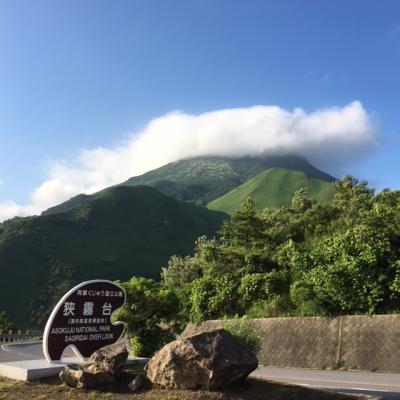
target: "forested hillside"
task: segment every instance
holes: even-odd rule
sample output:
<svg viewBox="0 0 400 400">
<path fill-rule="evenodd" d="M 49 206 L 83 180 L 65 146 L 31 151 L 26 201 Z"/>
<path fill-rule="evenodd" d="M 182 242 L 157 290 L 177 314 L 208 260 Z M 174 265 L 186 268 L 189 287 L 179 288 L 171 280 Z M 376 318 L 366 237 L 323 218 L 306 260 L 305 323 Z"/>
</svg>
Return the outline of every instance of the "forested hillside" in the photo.
<svg viewBox="0 0 400 400">
<path fill-rule="evenodd" d="M 0 304 L 18 326 L 42 326 L 47 316 L 49 308 L 64 292 L 76 282 L 94 278 L 127 279 L 133 275 L 158 279 L 162 267 L 171 256 L 191 254 L 196 238 L 204 234 L 212 237 L 227 215 L 216 211 L 233 212 L 248 195 L 253 196 L 258 210 L 264 207 L 280 207 L 288 204 L 295 190 L 301 187 L 309 188 L 309 195 L 321 202 L 332 196 L 334 190 L 330 183 L 335 179 L 312 166 L 302 157 L 289 155 L 281 156 L 229 158 L 219 157 L 200 157 L 174 162 L 118 185 L 91 195 L 82 194 L 44 212 L 41 217 L 15 218 L 0 225 L 0 272 L 9 278 L 11 283 L 0 282 Z M 216 201 L 215 212 L 193 204 L 204 204 L 237 187 L 238 196 L 229 194 Z M 21 286 L 21 295 L 16 299 L 11 296 Z"/>
<path fill-rule="evenodd" d="M 160 270 L 171 255 L 192 253 L 195 239 L 202 234 L 213 236 L 225 217 L 222 213 L 215 212 L 165 196 L 153 188 L 142 186 L 130 187 L 122 186 L 105 190 L 78 203 L 68 211 L 52 215 L 24 218 L 15 218 L 0 225 L 0 297 L 1 311 L 5 310 L 16 325 L 20 327 L 35 325 L 42 327 L 48 315 L 48 308 L 57 301 L 65 291 L 78 282 L 93 278 L 126 279 L 134 275 L 159 278 Z"/>
<path fill-rule="evenodd" d="M 175 293 L 180 300 L 181 320 L 189 319 L 194 322 L 226 316 L 245 315 L 257 317 L 301 315 L 321 315 L 390 313 L 400 311 L 400 191 L 383 191 L 377 194 L 366 183 L 348 177 L 334 183 L 336 191 L 333 201 L 323 204 L 312 201 L 304 190 L 297 191 L 293 197 L 290 207 L 278 209 L 266 209 L 259 213 L 255 211 L 253 202 L 250 198 L 223 224 L 218 240 L 203 238 L 198 240 L 195 255 L 184 258 L 174 256 L 163 271 L 163 285 Z"/>
</svg>

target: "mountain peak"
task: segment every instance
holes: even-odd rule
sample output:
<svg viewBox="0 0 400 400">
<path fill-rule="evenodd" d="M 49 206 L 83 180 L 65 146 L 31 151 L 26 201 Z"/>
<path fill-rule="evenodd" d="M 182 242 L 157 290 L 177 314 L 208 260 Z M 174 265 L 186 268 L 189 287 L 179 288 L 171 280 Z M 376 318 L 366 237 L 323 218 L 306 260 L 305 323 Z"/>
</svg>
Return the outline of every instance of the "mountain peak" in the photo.
<svg viewBox="0 0 400 400">
<path fill-rule="evenodd" d="M 290 154 L 286 155 L 267 155 L 240 157 L 228 157 L 206 156 L 182 159 L 168 164 L 139 176 L 128 179 L 123 185 L 133 185 L 142 184 L 155 187 L 165 193 L 183 200 L 205 204 L 219 197 L 253 177 L 270 168 L 284 168 L 305 173 L 306 177 L 332 182 L 335 178 L 311 165 L 304 157 Z"/>
<path fill-rule="evenodd" d="M 310 179 L 317 179 L 331 183 L 335 178 L 311 165 L 304 157 L 292 154 L 286 155 L 265 155 L 241 157 L 200 156 L 178 160 L 167 164 L 159 168 L 129 179 L 118 186 L 133 186 L 144 185 L 152 187 L 165 194 L 181 200 L 201 205 L 205 205 L 244 183 L 248 180 L 271 168 L 282 168 L 303 173 Z M 43 215 L 53 214 L 67 211 L 81 202 L 91 198 L 96 195 L 78 195 L 59 205 L 46 210 Z"/>
</svg>

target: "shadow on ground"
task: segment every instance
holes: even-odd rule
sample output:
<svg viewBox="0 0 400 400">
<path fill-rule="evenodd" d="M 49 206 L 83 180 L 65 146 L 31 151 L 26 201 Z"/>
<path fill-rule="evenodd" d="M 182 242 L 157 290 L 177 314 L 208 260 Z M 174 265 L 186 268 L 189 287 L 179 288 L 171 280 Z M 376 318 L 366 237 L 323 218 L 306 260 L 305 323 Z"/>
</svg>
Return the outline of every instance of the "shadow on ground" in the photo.
<svg viewBox="0 0 400 400">
<path fill-rule="evenodd" d="M 128 371 L 121 379 L 118 384 L 101 391 L 88 391 L 70 388 L 60 382 L 58 378 L 48 379 L 30 383 L 26 383 L 0 378 L 0 400 L 70 400 L 74 399 L 81 400 L 109 399 L 116 400 L 209 400 L 335 400 L 364 399 L 364 396 L 350 396 L 338 393 L 319 390 L 252 378 L 224 390 L 208 392 L 204 391 L 170 390 L 155 388 L 146 383 L 138 393 L 131 393 L 126 385 L 133 377 L 137 371 Z"/>
</svg>

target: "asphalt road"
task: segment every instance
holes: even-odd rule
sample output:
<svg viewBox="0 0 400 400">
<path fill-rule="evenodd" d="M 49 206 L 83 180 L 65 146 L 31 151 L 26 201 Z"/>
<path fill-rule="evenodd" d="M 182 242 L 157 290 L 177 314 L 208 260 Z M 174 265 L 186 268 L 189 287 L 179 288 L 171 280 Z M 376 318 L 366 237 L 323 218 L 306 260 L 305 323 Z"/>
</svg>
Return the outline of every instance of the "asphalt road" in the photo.
<svg viewBox="0 0 400 400">
<path fill-rule="evenodd" d="M 7 362 L 29 360 L 43 359 L 44 357 L 42 346 L 42 342 L 37 342 L 33 343 L 7 344 L 0 345 L 0 363 Z M 72 350 L 67 349 L 63 356 L 70 356 L 74 357 L 75 355 Z"/>
<path fill-rule="evenodd" d="M 397 399 L 400 400 L 400 374 L 373 373 L 361 372 L 333 371 L 325 371 L 301 369 L 266 367 L 259 367 L 251 376 L 280 382 L 349 393 L 357 393 L 366 395 L 375 396 L 380 399 L 391 400 Z M 0 347 L 0 363 L 4 362 L 39 359 L 43 358 L 42 343 L 33 343 L 29 344 L 5 344 Z M 73 352 L 67 350 L 65 355 L 70 356 L 74 356 Z"/>
<path fill-rule="evenodd" d="M 365 372 L 334 371 L 284 368 L 265 367 L 259 367 L 251 376 L 265 379 L 310 387 L 355 394 L 362 394 L 376 397 L 380 399 L 400 399 L 400 374 L 375 373 Z"/>
</svg>

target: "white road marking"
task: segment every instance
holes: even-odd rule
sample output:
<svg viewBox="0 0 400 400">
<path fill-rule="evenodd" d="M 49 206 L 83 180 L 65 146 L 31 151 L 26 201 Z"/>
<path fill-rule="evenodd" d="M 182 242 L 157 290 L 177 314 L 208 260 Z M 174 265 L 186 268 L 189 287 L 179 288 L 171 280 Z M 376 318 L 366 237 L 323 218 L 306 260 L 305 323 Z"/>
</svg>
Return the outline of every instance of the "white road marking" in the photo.
<svg viewBox="0 0 400 400">
<path fill-rule="evenodd" d="M 329 384 L 353 384 L 371 386 L 378 386 L 382 387 L 399 388 L 400 390 L 400 385 L 392 384 L 374 383 L 360 382 L 340 380 L 333 380 L 314 378 L 303 378 L 295 377 L 279 376 L 269 375 L 268 378 L 272 380 L 289 380 L 300 385 L 303 383 L 299 381 L 325 382 Z M 383 391 L 383 390 L 375 388 L 372 389 L 366 388 L 363 390 L 378 390 Z M 255 374 L 255 376 L 262 377 L 266 378 L 264 376 Z"/>
<path fill-rule="evenodd" d="M 381 389 L 360 388 L 358 387 L 348 387 L 328 386 L 317 385 L 302 383 L 298 383 L 299 386 L 304 386 L 316 388 L 327 389 L 346 390 L 362 391 L 373 392 L 375 392 L 396 393 L 389 390 Z"/>
</svg>

